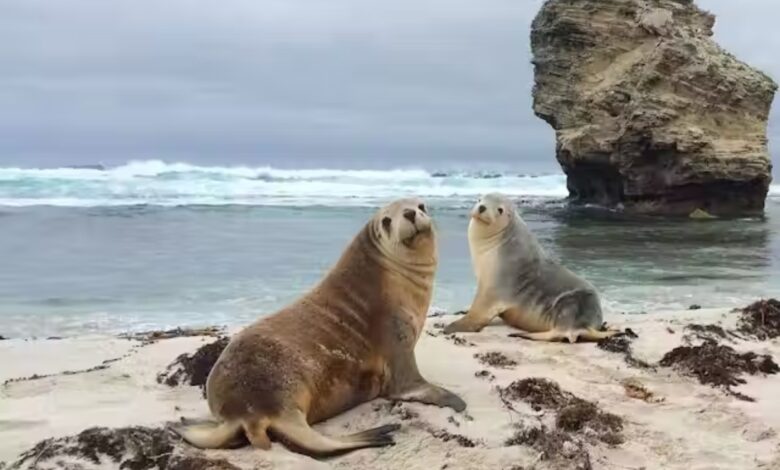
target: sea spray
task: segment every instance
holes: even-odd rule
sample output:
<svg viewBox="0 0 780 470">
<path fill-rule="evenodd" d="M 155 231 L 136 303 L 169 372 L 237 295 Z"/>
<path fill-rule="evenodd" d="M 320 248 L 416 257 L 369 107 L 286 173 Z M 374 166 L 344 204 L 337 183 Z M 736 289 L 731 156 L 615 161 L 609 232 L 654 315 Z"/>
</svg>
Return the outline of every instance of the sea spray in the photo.
<svg viewBox="0 0 780 470">
<path fill-rule="evenodd" d="M 102 206 L 143 205 L 178 206 L 187 205 L 269 205 L 374 206 L 404 195 L 416 195 L 432 199 L 446 199 L 450 202 L 468 201 L 483 193 L 498 190 L 517 197 L 562 199 L 567 195 L 564 175 L 558 174 L 531 176 L 507 173 L 430 172 L 418 169 L 369 170 L 301 169 L 280 169 L 269 167 L 208 167 L 152 160 L 135 162 L 109 169 L 73 168 L 38 169 L 0 168 L 0 206 L 29 206 L 40 205 L 86 207 Z"/>
</svg>

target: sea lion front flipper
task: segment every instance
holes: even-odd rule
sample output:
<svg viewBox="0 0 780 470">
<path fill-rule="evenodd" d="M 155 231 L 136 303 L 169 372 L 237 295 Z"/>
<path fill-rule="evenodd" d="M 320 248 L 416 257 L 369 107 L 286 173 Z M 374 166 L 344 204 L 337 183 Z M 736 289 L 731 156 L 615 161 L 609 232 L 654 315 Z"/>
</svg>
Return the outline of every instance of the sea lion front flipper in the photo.
<svg viewBox="0 0 780 470">
<path fill-rule="evenodd" d="M 460 332 L 479 332 L 489 323 L 489 319 L 487 322 L 478 321 L 474 316 L 470 316 L 470 311 L 466 316 L 451 323 L 444 328 L 444 334 L 450 334 Z"/>
<path fill-rule="evenodd" d="M 467 406 L 466 402 L 457 395 L 443 388 L 426 382 L 422 382 L 415 388 L 394 396 L 390 396 L 389 398 L 402 401 L 410 401 L 450 408 L 458 412 L 464 411 Z"/>
<path fill-rule="evenodd" d="M 499 309 L 495 308 L 496 303 L 492 297 L 487 295 L 482 288 L 478 287 L 476 296 L 471 306 L 464 317 L 457 320 L 451 323 L 444 328 L 444 333 L 449 334 L 457 332 L 479 332 L 497 316 L 501 313 Z"/>
<path fill-rule="evenodd" d="M 459 412 L 464 410 L 467 405 L 459 396 L 441 387 L 431 384 L 423 378 L 419 371 L 413 349 L 397 350 L 389 359 L 390 378 L 382 395 L 392 400 L 411 401 L 451 408 Z"/>
</svg>

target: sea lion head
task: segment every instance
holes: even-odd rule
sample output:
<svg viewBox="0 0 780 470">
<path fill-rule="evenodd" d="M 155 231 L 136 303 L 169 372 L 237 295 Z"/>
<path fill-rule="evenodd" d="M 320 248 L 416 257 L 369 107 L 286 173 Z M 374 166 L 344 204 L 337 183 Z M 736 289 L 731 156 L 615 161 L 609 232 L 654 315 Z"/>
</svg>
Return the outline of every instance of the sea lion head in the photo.
<svg viewBox="0 0 780 470">
<path fill-rule="evenodd" d="M 491 193 L 483 196 L 475 203 L 470 213 L 472 222 L 471 225 L 480 235 L 489 236 L 503 231 L 511 224 L 515 217 L 515 211 L 514 204 L 505 196 L 499 193 Z"/>
<path fill-rule="evenodd" d="M 408 261 L 417 264 L 431 260 L 435 262 L 436 252 L 434 228 L 428 212 L 428 208 L 424 201 L 418 198 L 407 198 L 397 200 L 380 209 L 372 220 L 373 230 L 383 252 L 392 253 L 394 257 L 401 261 Z"/>
</svg>

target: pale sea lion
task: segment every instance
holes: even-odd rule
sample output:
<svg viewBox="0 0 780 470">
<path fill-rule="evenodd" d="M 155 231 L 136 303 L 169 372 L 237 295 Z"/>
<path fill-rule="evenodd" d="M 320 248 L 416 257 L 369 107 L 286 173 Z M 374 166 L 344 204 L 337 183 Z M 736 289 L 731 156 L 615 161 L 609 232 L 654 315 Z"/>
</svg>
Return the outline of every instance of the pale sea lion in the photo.
<svg viewBox="0 0 780 470">
<path fill-rule="evenodd" d="M 218 359 L 207 380 L 208 405 L 218 423 L 187 425 L 174 429 L 188 442 L 202 448 L 223 448 L 238 445 L 244 436 L 257 448 L 270 449 L 269 433 L 296 450 L 309 455 L 324 456 L 362 448 L 393 444 L 389 434 L 398 429 L 399 425 L 388 425 L 341 437 L 326 436 L 309 426 L 377 397 L 426 403 L 463 411 L 467 405 L 458 396 L 425 380 L 417 369 L 414 348 L 423 328 L 431 299 L 437 256 L 435 233 L 424 203 L 418 199 L 402 199 L 380 209 L 353 240 L 334 267 L 316 287 L 291 305 L 250 325 L 234 337 Z"/>
<path fill-rule="evenodd" d="M 477 280 L 477 293 L 466 316 L 445 327 L 445 333 L 479 331 L 499 315 L 507 324 L 525 331 L 511 335 L 535 340 L 556 341 L 567 339 L 573 343 L 579 338 L 594 341 L 612 336 L 619 331 L 602 331 L 603 319 L 598 294 L 592 285 L 546 255 L 540 244 L 519 215 L 513 203 L 502 194 L 492 193 L 481 198 L 472 209 L 468 235 L 473 267 Z"/>
</svg>

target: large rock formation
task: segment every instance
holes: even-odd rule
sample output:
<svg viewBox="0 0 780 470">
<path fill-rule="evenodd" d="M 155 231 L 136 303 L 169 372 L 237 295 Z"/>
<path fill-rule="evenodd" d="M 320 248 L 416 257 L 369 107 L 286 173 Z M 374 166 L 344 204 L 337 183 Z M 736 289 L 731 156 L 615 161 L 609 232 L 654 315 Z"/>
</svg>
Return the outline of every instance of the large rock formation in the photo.
<svg viewBox="0 0 780 470">
<path fill-rule="evenodd" d="M 698 8 L 691 0 L 547 0 L 533 23 L 531 40 L 535 67 L 534 112 L 556 129 L 556 157 L 567 175 L 571 200 L 626 207 L 630 211 L 686 215 L 699 209 L 716 215 L 761 214 L 772 175 L 766 135 L 768 116 L 777 86 L 767 75 L 739 61 L 712 41 L 715 16 Z"/>
</svg>

